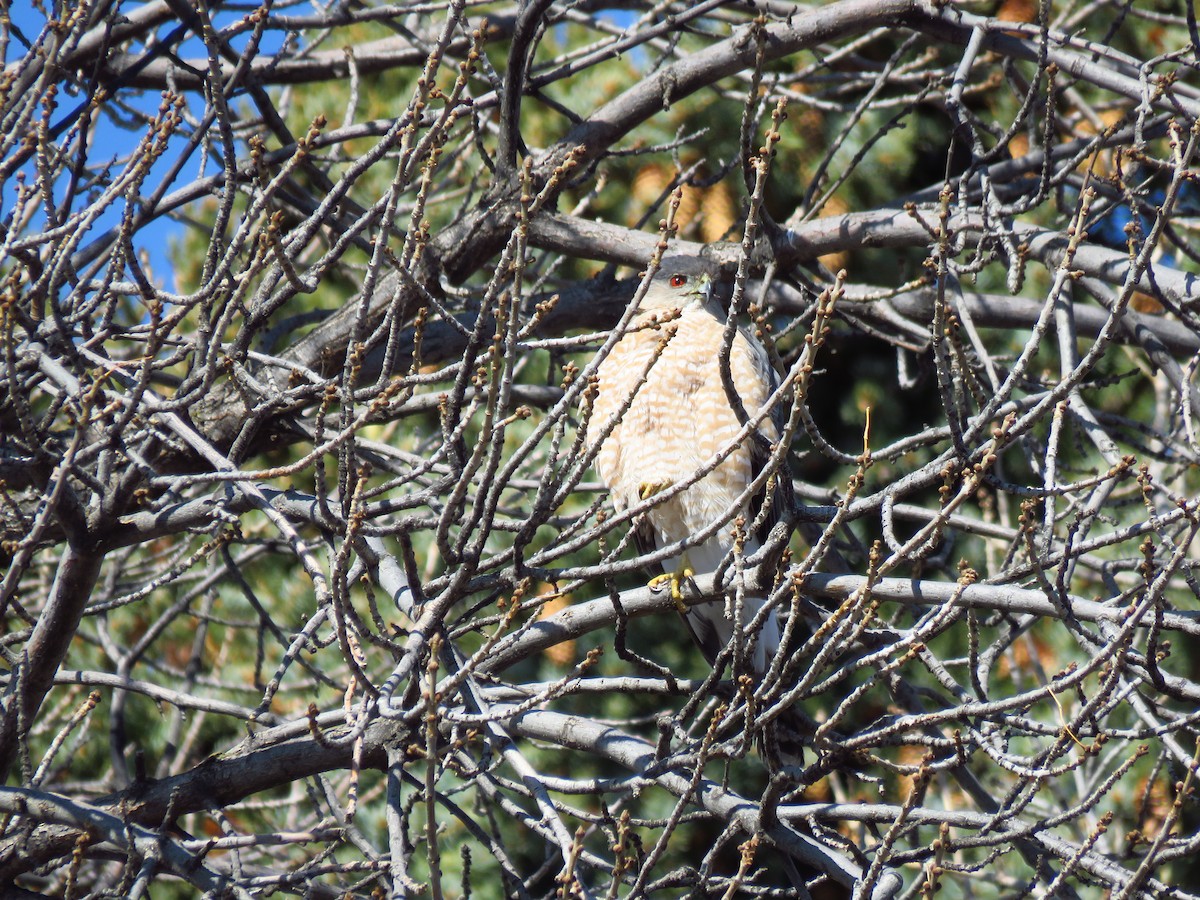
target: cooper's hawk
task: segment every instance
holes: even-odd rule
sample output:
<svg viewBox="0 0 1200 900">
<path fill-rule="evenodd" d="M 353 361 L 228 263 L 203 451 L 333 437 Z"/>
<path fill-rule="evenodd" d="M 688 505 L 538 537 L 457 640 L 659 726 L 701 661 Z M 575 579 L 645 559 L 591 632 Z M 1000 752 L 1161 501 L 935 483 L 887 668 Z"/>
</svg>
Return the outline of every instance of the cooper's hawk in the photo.
<svg viewBox="0 0 1200 900">
<path fill-rule="evenodd" d="M 710 278 L 699 259 L 665 258 L 627 329 L 598 368 L 599 390 L 588 429 L 591 444 L 601 441 L 595 465 L 620 512 L 686 481 L 694 482 L 650 508 L 637 525 L 635 537 L 642 553 L 693 537 L 716 522 L 725 522 L 711 535 L 663 562 L 663 568 L 675 576 L 714 574 L 734 546 L 733 519 L 741 514 L 748 528 L 762 505 L 762 496 L 739 499 L 763 465 L 778 434 L 778 424 L 769 416 L 739 441 L 744 422 L 756 418 L 771 393 L 774 375 L 762 345 L 740 328 L 724 352 L 726 316 L 712 297 Z M 711 663 L 735 632 L 727 604 L 710 603 L 692 607 L 684 615 L 692 634 Z M 758 674 L 764 674 L 780 643 L 780 630 L 772 613 L 763 620 L 749 663 Z M 741 416 L 726 391 L 721 374 L 721 353 L 728 352 L 730 374 L 742 407 Z M 749 624 L 763 606 L 763 597 L 747 597 L 743 605 L 743 625 Z M 743 550 L 746 558 L 758 550 L 760 534 L 747 537 Z M 714 466 L 715 458 L 733 446 L 733 451 Z M 783 489 L 791 483 L 784 477 L 773 479 Z M 775 512 L 786 500 L 775 496 Z M 606 439 L 603 431 L 616 421 Z M 697 473 L 712 468 L 696 480 Z"/>
</svg>

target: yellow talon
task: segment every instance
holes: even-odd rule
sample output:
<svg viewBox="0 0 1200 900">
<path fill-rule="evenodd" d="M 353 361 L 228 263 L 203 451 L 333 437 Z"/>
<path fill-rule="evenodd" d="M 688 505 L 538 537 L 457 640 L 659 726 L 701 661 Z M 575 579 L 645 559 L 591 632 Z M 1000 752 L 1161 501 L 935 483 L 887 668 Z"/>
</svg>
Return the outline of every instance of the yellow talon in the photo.
<svg viewBox="0 0 1200 900">
<path fill-rule="evenodd" d="M 682 588 L 682 584 L 685 579 L 690 579 L 694 574 L 693 570 L 685 566 L 674 575 L 671 579 L 671 598 L 677 609 L 682 614 L 687 612 L 687 606 L 683 601 Z"/>
<path fill-rule="evenodd" d="M 639 485 L 639 499 L 646 500 L 654 496 L 658 493 L 670 487 L 672 482 L 667 480 L 656 482 L 644 482 Z"/>
<path fill-rule="evenodd" d="M 688 608 L 683 601 L 682 586 L 684 580 L 692 578 L 695 574 L 693 570 L 686 566 L 677 571 L 656 576 L 649 581 L 648 586 L 651 590 L 657 591 L 661 589 L 663 585 L 669 583 L 670 589 L 670 596 L 679 611 L 683 614 Z"/>
</svg>

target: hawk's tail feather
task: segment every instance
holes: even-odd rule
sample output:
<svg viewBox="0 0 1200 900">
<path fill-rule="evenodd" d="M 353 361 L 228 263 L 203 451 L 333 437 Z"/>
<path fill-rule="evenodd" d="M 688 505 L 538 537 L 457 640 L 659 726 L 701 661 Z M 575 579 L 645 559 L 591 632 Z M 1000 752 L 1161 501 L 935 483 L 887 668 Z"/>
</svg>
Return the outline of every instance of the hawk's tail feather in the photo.
<svg viewBox="0 0 1200 900">
<path fill-rule="evenodd" d="M 753 645 L 752 654 L 747 654 L 747 665 L 758 678 L 765 675 L 781 644 L 782 635 L 776 614 L 760 615 L 768 599 L 762 595 L 746 594 L 743 599 L 740 618 L 745 642 Z M 726 602 L 712 602 L 691 607 L 685 617 L 693 636 L 709 663 L 713 664 L 717 656 L 733 639 L 736 630 L 730 614 L 734 604 L 730 596 Z M 686 555 L 688 566 L 698 575 L 710 575 L 718 572 L 730 549 L 726 541 L 720 538 L 715 538 L 688 549 Z M 746 541 L 744 552 L 748 558 L 759 550 L 758 542 L 752 538 Z M 759 618 L 763 618 L 756 635 L 747 634 L 749 626 Z"/>
<path fill-rule="evenodd" d="M 718 656 L 735 636 L 734 622 L 726 615 L 728 603 L 713 601 L 688 608 L 683 617 L 695 642 L 699 647 L 710 665 L 714 664 Z M 753 644 L 753 651 L 745 658 L 749 667 L 758 678 L 765 675 L 781 643 L 782 635 L 777 618 L 773 613 L 766 615 L 755 636 L 745 632 L 758 617 L 767 602 L 765 597 L 749 595 L 744 598 L 741 619 L 746 641 Z"/>
</svg>

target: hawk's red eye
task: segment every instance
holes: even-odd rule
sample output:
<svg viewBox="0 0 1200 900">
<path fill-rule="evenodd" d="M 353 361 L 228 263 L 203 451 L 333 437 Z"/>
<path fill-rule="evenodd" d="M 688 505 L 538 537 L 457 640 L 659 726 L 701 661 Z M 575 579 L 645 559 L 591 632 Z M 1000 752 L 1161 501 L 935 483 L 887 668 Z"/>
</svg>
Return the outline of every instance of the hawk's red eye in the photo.
<svg viewBox="0 0 1200 900">
<path fill-rule="evenodd" d="M 672 274 L 669 279 L 669 284 L 673 287 L 678 288 L 685 285 L 687 281 L 687 277 L 682 274 Z"/>
</svg>

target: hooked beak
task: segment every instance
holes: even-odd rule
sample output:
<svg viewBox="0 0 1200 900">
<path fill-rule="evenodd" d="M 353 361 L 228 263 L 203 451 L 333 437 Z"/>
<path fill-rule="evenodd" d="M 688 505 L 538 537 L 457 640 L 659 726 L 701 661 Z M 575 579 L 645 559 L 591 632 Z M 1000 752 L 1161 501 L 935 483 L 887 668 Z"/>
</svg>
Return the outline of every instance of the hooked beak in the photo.
<svg viewBox="0 0 1200 900">
<path fill-rule="evenodd" d="M 706 273 L 699 275 L 699 284 L 700 292 L 706 302 L 712 301 L 715 285 L 711 277 Z"/>
</svg>

